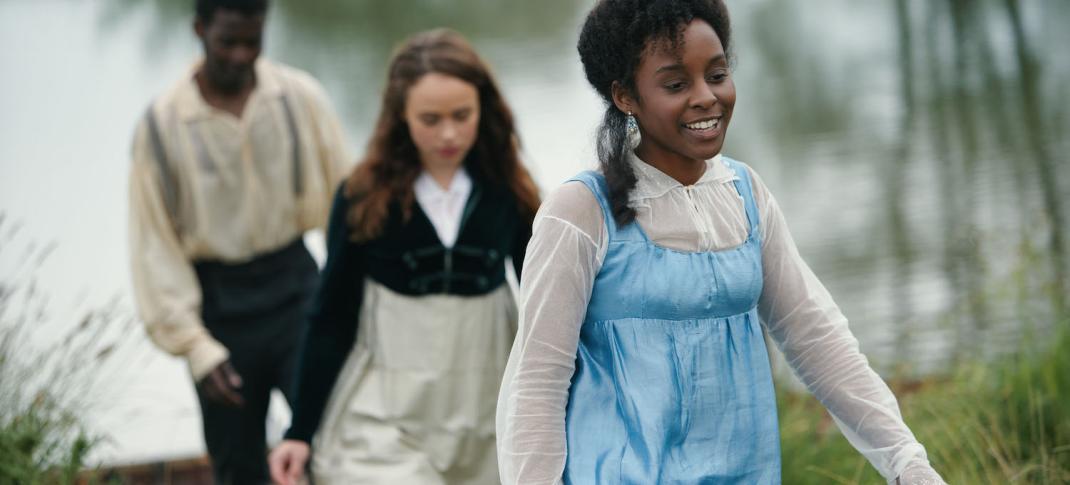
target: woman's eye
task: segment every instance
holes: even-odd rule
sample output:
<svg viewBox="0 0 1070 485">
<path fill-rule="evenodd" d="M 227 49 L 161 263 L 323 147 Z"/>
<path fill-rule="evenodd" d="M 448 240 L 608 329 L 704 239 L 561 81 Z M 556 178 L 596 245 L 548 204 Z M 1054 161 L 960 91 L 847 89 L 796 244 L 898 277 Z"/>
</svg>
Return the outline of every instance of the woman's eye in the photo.
<svg viewBox="0 0 1070 485">
<path fill-rule="evenodd" d="M 425 115 L 420 118 L 423 123 L 428 126 L 432 126 L 436 124 L 439 120 L 438 116 Z"/>
<path fill-rule="evenodd" d="M 725 80 L 728 76 L 728 72 L 718 71 L 720 72 L 711 73 L 707 78 L 709 82 L 719 83 Z"/>
<path fill-rule="evenodd" d="M 469 111 L 462 111 L 464 112 L 455 113 L 454 116 L 454 120 L 461 122 L 466 121 L 470 116 L 471 112 Z"/>
<path fill-rule="evenodd" d="M 682 90 L 685 86 L 685 83 L 677 81 L 678 82 L 672 82 L 665 85 L 665 88 L 670 91 L 674 92 Z"/>
</svg>

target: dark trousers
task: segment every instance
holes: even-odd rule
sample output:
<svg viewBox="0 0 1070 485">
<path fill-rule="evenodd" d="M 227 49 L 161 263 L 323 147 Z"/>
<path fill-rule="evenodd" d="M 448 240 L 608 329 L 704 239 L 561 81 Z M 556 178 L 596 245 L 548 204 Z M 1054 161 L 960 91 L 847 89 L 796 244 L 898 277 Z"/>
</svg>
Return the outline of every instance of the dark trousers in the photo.
<svg viewBox="0 0 1070 485">
<path fill-rule="evenodd" d="M 242 379 L 243 408 L 234 408 L 209 400 L 197 389 L 202 415 L 204 436 L 217 484 L 270 484 L 267 466 L 266 421 L 271 389 L 279 389 L 289 402 L 293 402 L 293 387 L 298 348 L 306 323 L 305 315 L 318 281 L 317 267 L 300 239 L 293 243 L 275 252 L 261 256 L 249 262 L 235 265 L 215 262 L 202 262 L 195 265 L 203 295 L 202 317 L 209 332 L 229 350 L 231 363 Z"/>
</svg>

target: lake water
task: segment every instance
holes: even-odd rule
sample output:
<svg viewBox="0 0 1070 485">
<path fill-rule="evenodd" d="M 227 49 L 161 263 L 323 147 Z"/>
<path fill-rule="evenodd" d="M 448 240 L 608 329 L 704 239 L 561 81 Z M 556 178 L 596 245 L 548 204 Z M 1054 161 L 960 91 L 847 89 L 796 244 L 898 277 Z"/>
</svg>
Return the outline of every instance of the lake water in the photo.
<svg viewBox="0 0 1070 485">
<path fill-rule="evenodd" d="M 914 375 L 943 369 L 961 358 L 993 355 L 1015 349 L 1022 336 L 1048 331 L 1057 308 L 1067 305 L 1070 198 L 1070 57 L 1061 51 L 1070 43 L 1070 3 L 1063 0 L 919 0 L 849 1 L 729 0 L 734 27 L 737 104 L 725 152 L 754 166 L 779 200 L 801 252 L 843 308 L 863 349 L 880 372 Z M 0 271 L 5 285 L 33 285 L 41 302 L 36 342 L 61 333 L 88 309 L 108 307 L 116 319 L 129 319 L 131 309 L 126 251 L 126 181 L 131 133 L 147 102 L 185 73 L 201 49 L 191 30 L 191 3 L 138 0 L 0 0 L 0 117 Z M 576 35 L 590 1 L 436 0 L 291 0 L 274 2 L 267 29 L 265 56 L 308 70 L 324 84 L 346 126 L 354 153 L 362 150 L 377 112 L 384 67 L 392 47 L 412 32 L 448 25 L 468 36 L 493 67 L 518 120 L 527 163 L 544 192 L 596 162 L 591 138 L 603 106 L 585 82 L 575 51 Z M 129 321 L 121 331 L 123 353 L 91 412 L 91 424 L 112 436 L 99 457 L 113 463 L 186 456 L 202 452 L 197 409 L 183 363 L 151 348 L 137 325 Z"/>
</svg>

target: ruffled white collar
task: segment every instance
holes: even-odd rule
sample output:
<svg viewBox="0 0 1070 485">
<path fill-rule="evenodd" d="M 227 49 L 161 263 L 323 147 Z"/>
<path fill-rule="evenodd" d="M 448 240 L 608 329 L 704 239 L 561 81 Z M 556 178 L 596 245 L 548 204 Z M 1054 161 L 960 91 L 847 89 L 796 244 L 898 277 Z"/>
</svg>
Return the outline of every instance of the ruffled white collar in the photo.
<svg viewBox="0 0 1070 485">
<path fill-rule="evenodd" d="M 633 153 L 629 151 L 628 159 L 634 169 L 637 179 L 636 187 L 630 193 L 629 200 L 633 202 L 651 199 L 659 198 L 674 190 L 684 189 L 685 186 L 673 178 L 653 166 L 646 163 Z M 706 160 L 706 169 L 702 176 L 692 187 L 714 184 L 721 184 L 733 181 L 737 176 L 724 162 L 721 154 L 717 154 L 713 158 Z"/>
</svg>

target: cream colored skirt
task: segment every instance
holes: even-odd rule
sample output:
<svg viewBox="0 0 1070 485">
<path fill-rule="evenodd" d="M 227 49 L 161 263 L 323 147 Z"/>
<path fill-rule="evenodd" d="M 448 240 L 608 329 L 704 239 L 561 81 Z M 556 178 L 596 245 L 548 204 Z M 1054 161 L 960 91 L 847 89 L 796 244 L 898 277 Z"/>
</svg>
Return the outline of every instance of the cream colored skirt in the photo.
<svg viewBox="0 0 1070 485">
<path fill-rule="evenodd" d="M 314 442 L 313 475 L 317 484 L 499 484 L 495 447 L 495 408 L 500 383 L 516 330 L 516 303 L 508 284 L 486 295 L 473 297 L 436 295 L 417 297 L 402 295 L 367 279 L 356 344 L 338 378 Z"/>
</svg>

